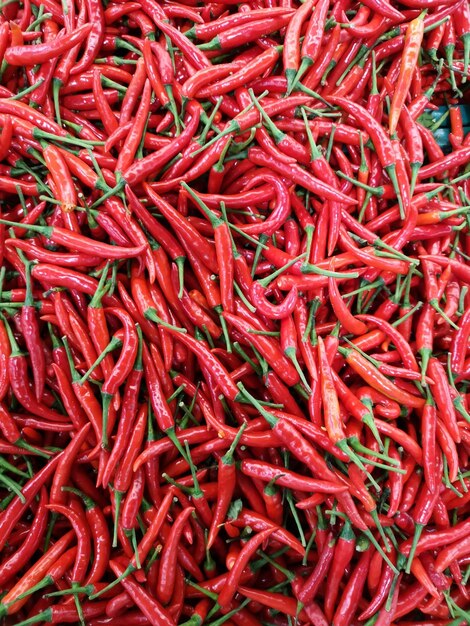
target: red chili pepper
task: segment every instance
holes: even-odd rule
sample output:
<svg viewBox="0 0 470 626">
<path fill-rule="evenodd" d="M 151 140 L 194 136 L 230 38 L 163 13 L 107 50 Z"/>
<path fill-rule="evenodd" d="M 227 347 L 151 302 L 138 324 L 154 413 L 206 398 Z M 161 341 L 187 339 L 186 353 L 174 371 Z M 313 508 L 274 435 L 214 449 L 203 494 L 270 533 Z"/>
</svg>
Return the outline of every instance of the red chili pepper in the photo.
<svg viewBox="0 0 470 626">
<path fill-rule="evenodd" d="M 28 600 L 28 596 L 21 597 L 23 599 L 17 599 L 22 595 L 43 578 L 43 577 L 50 568 L 65 551 L 73 538 L 74 532 L 70 531 L 63 535 L 60 539 L 41 556 L 7 593 L 2 600 L 3 613 L 10 615 L 17 613 Z"/>
<path fill-rule="evenodd" d="M 199 51 L 226 50 L 236 48 L 277 31 L 288 24 L 290 20 L 290 14 L 285 15 L 270 16 L 258 21 L 253 21 L 246 25 L 233 26 L 233 27 L 218 33 L 215 38 L 210 41 L 199 46 Z"/>
<path fill-rule="evenodd" d="M 233 598 L 243 571 L 256 551 L 273 533 L 274 529 L 270 528 L 260 532 L 254 536 L 244 545 L 230 571 L 224 587 L 218 596 L 218 603 L 222 608 L 227 606 Z"/>
<path fill-rule="evenodd" d="M 172 527 L 168 538 L 165 543 L 160 562 L 158 586 L 157 593 L 160 600 L 163 604 L 168 603 L 172 596 L 175 579 L 178 544 L 180 537 L 188 518 L 194 510 L 193 508 L 186 508 L 180 514 L 175 521 Z"/>
<path fill-rule="evenodd" d="M 302 603 L 307 604 L 311 602 L 315 597 L 320 585 L 329 573 L 331 566 L 335 550 L 335 539 L 334 541 L 331 531 L 327 537 L 323 548 L 319 556 L 319 559 L 309 578 L 304 583 L 298 594 L 298 598 Z"/>
<path fill-rule="evenodd" d="M 249 82 L 274 66 L 278 58 L 279 54 L 276 48 L 269 48 L 257 57 L 245 65 L 238 71 L 223 79 L 197 91 L 195 97 L 204 98 L 210 95 L 217 96 L 227 93 Z"/>
<path fill-rule="evenodd" d="M 0 579 L 2 586 L 7 583 L 32 559 L 42 540 L 47 528 L 47 510 L 45 506 L 47 503 L 47 489 L 43 487 L 40 493 L 40 498 L 35 516 L 32 522 L 27 535 L 21 546 L 10 556 L 3 561 L 0 566 Z"/>
<path fill-rule="evenodd" d="M 55 472 L 50 491 L 50 503 L 55 504 L 65 504 L 67 497 L 62 488 L 67 486 L 71 473 L 73 465 L 80 451 L 88 436 L 89 432 L 90 424 L 85 424 L 72 440 L 61 456 Z"/>
<path fill-rule="evenodd" d="M 167 611 L 163 608 L 161 604 L 141 586 L 131 574 L 122 579 L 121 583 L 124 588 L 133 599 L 141 611 L 154 626 L 174 626 L 174 622 Z M 119 561 L 111 559 L 109 563 L 110 567 L 117 576 L 121 577 L 125 570 L 124 565 Z"/>
<path fill-rule="evenodd" d="M 421 408 L 424 404 L 424 399 L 410 394 L 399 389 L 381 373 L 373 368 L 369 362 L 359 353 L 353 350 L 348 350 L 340 347 L 339 350 L 345 357 L 349 365 L 371 386 L 389 397 L 406 406 Z"/>
<path fill-rule="evenodd" d="M 409 23 L 406 30 L 404 48 L 401 60 L 400 73 L 396 85 L 394 85 L 394 91 L 390 110 L 389 121 L 389 131 L 391 135 L 395 132 L 404 102 L 411 83 L 412 76 L 416 66 L 424 33 L 424 15 L 420 15 Z"/>
<path fill-rule="evenodd" d="M 57 57 L 84 40 L 92 29 L 91 24 L 85 24 L 74 31 L 50 42 L 25 46 L 18 45 L 8 48 L 5 54 L 5 59 L 9 65 L 23 65 L 26 61 L 30 64 L 44 63 L 44 62 Z"/>
<path fill-rule="evenodd" d="M 329 200 L 349 204 L 356 204 L 355 200 L 336 190 L 330 187 L 304 170 L 299 166 L 295 164 L 289 165 L 283 165 L 277 162 L 271 157 L 258 148 L 250 148 L 248 158 L 253 162 L 260 166 L 267 167 L 281 174 L 288 174 L 292 181 Z"/>
</svg>

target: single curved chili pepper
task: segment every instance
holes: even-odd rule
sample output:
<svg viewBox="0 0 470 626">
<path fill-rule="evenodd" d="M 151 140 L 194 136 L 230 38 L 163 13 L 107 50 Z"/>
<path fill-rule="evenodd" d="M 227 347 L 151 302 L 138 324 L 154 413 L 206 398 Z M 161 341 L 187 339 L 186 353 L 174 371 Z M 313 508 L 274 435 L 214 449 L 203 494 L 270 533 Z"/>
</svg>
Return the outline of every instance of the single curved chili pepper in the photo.
<svg viewBox="0 0 470 626">
<path fill-rule="evenodd" d="M 146 39 L 142 49 L 148 77 L 153 90 L 160 103 L 164 106 L 168 105 L 169 101 L 169 98 L 166 92 L 159 73 L 155 58 L 152 52 L 150 40 Z"/>
<path fill-rule="evenodd" d="M 450 388 L 446 373 L 444 368 L 438 359 L 432 357 L 429 362 L 428 371 L 434 383 L 431 388 L 431 392 L 438 409 L 439 415 L 449 431 L 453 438 L 458 443 L 460 440 L 460 435 L 457 424 L 457 418 Z"/>
<path fill-rule="evenodd" d="M 121 579 L 121 583 L 124 588 L 134 600 L 136 604 L 149 621 L 154 626 L 162 625 L 163 626 L 174 626 L 175 623 L 168 613 L 155 598 L 148 593 L 136 580 L 131 573 L 125 577 Z M 117 576 L 121 577 L 125 570 L 125 566 L 119 561 L 111 559 L 109 563 L 110 567 Z"/>
<path fill-rule="evenodd" d="M 327 619 L 331 622 L 339 592 L 341 582 L 345 571 L 348 567 L 354 555 L 355 549 L 356 539 L 349 520 L 346 520 L 340 533 L 337 541 L 334 547 L 334 552 L 331 567 L 328 573 L 328 583 L 326 587 L 324 603 L 324 611 Z"/>
<path fill-rule="evenodd" d="M 266 16 L 265 9 L 255 9 L 247 12 L 240 12 L 229 15 L 223 15 L 217 19 L 209 22 L 195 24 L 193 27 L 185 32 L 185 36 L 191 38 L 196 38 L 205 41 L 210 40 L 220 32 L 235 26 L 240 26 L 256 20 L 262 19 Z M 284 15 L 293 13 L 291 9 L 283 7 L 273 7 L 270 11 L 270 15 Z"/>
<path fill-rule="evenodd" d="M 179 540 L 189 517 L 195 509 L 190 507 L 183 510 L 172 525 L 171 530 L 162 552 L 160 563 L 158 584 L 157 591 L 158 597 L 164 605 L 170 601 L 173 591 L 175 580 L 178 546 Z"/>
<path fill-rule="evenodd" d="M 289 470 L 272 465 L 266 462 L 243 459 L 240 470 L 244 473 L 260 480 L 269 482 L 275 480 L 278 485 L 291 488 L 300 491 L 311 491 L 323 493 L 335 493 L 344 490 L 338 483 L 331 483 L 320 481 L 304 476 L 299 475 Z"/>
<path fill-rule="evenodd" d="M 234 26 L 231 28 L 220 32 L 210 41 L 199 45 L 199 51 L 227 50 L 239 47 L 278 30 L 285 26 L 290 20 L 290 15 L 268 16 L 261 20 L 252 21 L 247 25 Z"/>
<path fill-rule="evenodd" d="M 99 71 L 95 70 L 93 74 L 93 96 L 95 104 L 104 127 L 109 136 L 118 129 L 118 122 L 114 113 L 111 108 L 111 104 L 105 96 L 105 94 L 101 84 L 101 77 Z"/>
<path fill-rule="evenodd" d="M 91 24 L 85 24 L 71 33 L 65 35 L 61 37 L 56 37 L 55 40 L 45 43 L 23 46 L 13 46 L 7 49 L 5 53 L 5 59 L 9 65 L 23 65 L 26 61 L 30 64 L 43 63 L 60 55 L 84 40 L 92 29 Z"/>
<path fill-rule="evenodd" d="M 130 119 L 138 99 L 142 92 L 146 80 L 147 72 L 146 74 L 145 63 L 142 55 L 138 60 L 135 68 L 135 72 L 123 98 L 120 115 L 120 123 L 127 123 Z"/>
<path fill-rule="evenodd" d="M 468 146 L 464 146 L 448 155 L 436 160 L 420 169 L 418 176 L 420 179 L 438 175 L 444 175 L 445 171 L 451 168 L 461 166 L 467 164 L 470 160 L 470 149 Z"/>
<path fill-rule="evenodd" d="M 63 491 L 63 487 L 66 487 L 71 475 L 72 468 L 88 436 L 90 427 L 90 424 L 85 424 L 76 434 L 62 454 L 57 466 L 51 485 L 49 503 L 52 504 L 65 504 L 67 497 L 66 493 Z"/>
<path fill-rule="evenodd" d="M 80 234 L 71 232 L 63 228 L 57 226 L 45 227 L 47 226 L 28 225 L 28 229 L 38 233 L 46 237 L 55 243 L 74 249 L 80 252 L 88 252 L 106 258 L 127 258 L 137 256 L 143 251 L 143 246 L 124 248 L 95 241 Z M 17 225 L 3 220 L 2 223 L 7 223 L 10 225 Z"/>
<path fill-rule="evenodd" d="M 232 499 L 236 484 L 236 469 L 234 461 L 234 454 L 237 446 L 244 431 L 244 427 L 242 427 L 226 453 L 220 457 L 218 465 L 218 495 L 213 514 L 209 530 L 207 542 L 207 550 L 211 548 L 217 537 L 221 525 L 225 518 Z"/>
<path fill-rule="evenodd" d="M 328 574 L 330 570 L 335 550 L 335 544 L 336 542 L 331 532 L 330 532 L 325 540 L 325 544 L 319 555 L 318 562 L 310 575 L 304 583 L 298 594 L 298 598 L 302 603 L 307 604 L 311 602 L 315 598 L 320 585 Z"/>
<path fill-rule="evenodd" d="M 321 0 L 314 5 L 313 14 L 309 21 L 300 52 L 301 57 L 300 61 L 300 65 L 296 74 L 294 83 L 288 91 L 288 94 L 310 66 L 314 64 L 320 52 L 326 19 L 329 6 L 325 0 Z M 288 78 L 287 71 L 285 76 Z"/>
<path fill-rule="evenodd" d="M 274 529 L 270 528 L 260 532 L 251 538 L 243 547 L 229 573 L 224 587 L 218 596 L 218 603 L 223 608 L 227 606 L 231 601 L 235 593 L 241 576 L 243 571 L 258 548 L 273 534 Z"/>
<path fill-rule="evenodd" d="M 89 68 L 97 56 L 104 40 L 105 30 L 105 25 L 104 8 L 99 0 L 87 0 L 86 4 L 88 19 L 92 26 L 88 35 L 84 54 L 74 66 L 71 70 L 71 75 L 77 74 Z"/>
<path fill-rule="evenodd" d="M 134 362 L 132 371 L 127 378 L 123 396 L 120 418 L 118 424 L 118 429 L 103 477 L 103 485 L 108 483 L 117 464 L 124 453 L 137 412 L 139 390 L 143 376 L 142 351 L 141 339 L 140 337 L 138 352 Z"/>
<path fill-rule="evenodd" d="M 432 512 L 439 496 L 439 490 L 437 489 L 432 493 L 427 486 L 423 483 L 414 507 L 412 516 L 415 523 L 415 528 L 412 542 L 405 571 L 409 572 L 414 556 L 415 551 L 423 530 L 431 518 Z M 442 458 L 437 454 L 436 461 L 436 472 L 440 475 L 442 463 Z"/>
<path fill-rule="evenodd" d="M 299 617 L 299 619 L 305 619 L 305 615 L 301 609 L 299 613 L 298 603 L 295 599 L 289 598 L 286 604 L 286 596 L 282 594 L 270 592 L 265 590 L 257 590 L 252 588 L 248 588 L 243 586 L 239 586 L 239 591 L 245 596 L 253 601 L 269 607 L 291 617 Z"/>
<path fill-rule="evenodd" d="M 433 343 L 434 345 L 433 331 L 435 314 L 435 310 L 429 303 L 425 303 L 422 311 L 419 317 L 417 329 L 416 342 L 417 348 L 421 358 L 421 369 L 423 378 L 426 373 L 429 361 L 433 353 Z"/>
<path fill-rule="evenodd" d="M 83 267 L 95 267 L 100 264 L 101 258 L 83 253 L 71 254 L 50 251 L 37 245 L 37 243 L 33 243 L 34 239 L 27 240 L 13 239 L 6 239 L 4 243 L 8 246 L 15 247 L 23 250 L 30 259 L 53 264 L 60 266 Z"/>
<path fill-rule="evenodd" d="M 365 620 L 374 615 L 388 597 L 396 576 L 391 568 L 384 564 L 377 589 L 371 601 L 365 610 L 361 614 L 361 619 Z"/>
<path fill-rule="evenodd" d="M 108 433 L 107 418 L 110 404 L 115 393 L 131 372 L 137 355 L 139 343 L 139 337 L 133 321 L 131 317 L 123 308 L 106 308 L 104 313 L 113 315 L 119 319 L 123 325 L 124 329 L 124 335 L 122 343 L 122 349 L 119 357 L 108 377 L 106 379 L 101 389 L 103 404 L 103 416 L 102 420 L 103 430 L 102 446 L 106 448 L 108 443 Z"/>
<path fill-rule="evenodd" d="M 346 330 L 356 335 L 363 335 L 367 330 L 366 325 L 362 322 L 354 317 L 347 307 L 341 295 L 337 284 L 334 278 L 330 276 L 328 279 L 328 285 L 331 303 L 333 309 L 339 321 Z M 334 270 L 334 265 L 332 265 L 332 269 Z"/>
<path fill-rule="evenodd" d="M 21 310 L 21 322 L 23 330 L 23 335 L 32 365 L 34 382 L 35 395 L 38 402 L 42 401 L 45 383 L 46 369 L 45 356 L 40 333 L 39 324 L 33 298 L 31 280 L 31 268 L 30 263 L 25 263 L 26 291 L 24 304 Z"/>
<path fill-rule="evenodd" d="M 189 62 L 193 64 L 196 69 L 201 69 L 210 65 L 210 62 L 204 53 L 191 42 L 184 34 L 180 32 L 170 24 L 164 21 L 165 17 L 161 19 L 156 19 L 155 22 L 156 26 L 163 32 L 182 53 L 187 58 Z"/>
<path fill-rule="evenodd" d="M 140 468 L 134 475 L 130 486 L 125 498 L 121 511 L 119 522 L 121 528 L 128 537 L 133 541 L 135 540 L 135 528 L 137 525 L 137 515 L 142 503 L 142 501 L 145 485 L 145 474 L 143 468 Z"/>
<path fill-rule="evenodd" d="M 134 424 L 134 429 L 131 434 L 126 451 L 123 455 L 115 476 L 114 483 L 115 513 L 115 521 L 113 543 L 115 547 L 117 540 L 116 534 L 118 529 L 118 523 L 120 512 L 120 506 L 122 498 L 129 488 L 132 480 L 132 466 L 139 452 L 144 439 L 147 421 L 147 406 L 144 404 L 139 407 Z"/>
<path fill-rule="evenodd" d="M 19 548 L 10 556 L 4 559 L 0 565 L 0 583 L 3 586 L 12 579 L 27 562 L 31 560 L 34 554 L 39 547 L 47 527 L 47 510 L 45 507 L 48 501 L 46 488 L 42 487 L 40 493 L 40 498 L 35 516 L 32 522 L 25 540 Z"/>
<path fill-rule="evenodd" d="M 362 553 L 357 564 L 352 573 L 347 583 L 335 612 L 333 619 L 333 624 L 340 626 L 346 626 L 350 621 L 355 612 L 360 600 L 372 554 L 372 550 L 369 548 Z"/>
<path fill-rule="evenodd" d="M 66 337 L 62 338 L 67 354 L 68 362 L 72 377 L 72 388 L 76 396 L 80 403 L 81 407 L 91 423 L 93 427 L 97 441 L 101 441 L 102 435 L 102 415 L 100 406 L 88 381 L 82 382 L 82 378 L 76 370 L 68 342 Z"/>
<path fill-rule="evenodd" d="M 120 151 L 116 165 L 116 171 L 122 172 L 128 169 L 131 165 L 140 143 L 148 118 L 150 103 L 151 91 L 150 84 L 147 80 L 144 85 L 140 103 L 134 119 L 134 122 L 128 134 Z"/>
<path fill-rule="evenodd" d="M 76 582 L 77 586 L 83 582 L 89 562 L 91 551 L 91 540 L 90 531 L 83 517 L 72 509 L 63 505 L 55 504 L 49 504 L 45 507 L 55 512 L 63 515 L 68 519 L 74 530 L 77 540 L 77 553 L 73 569 L 71 574 L 72 578 L 72 587 Z"/>
<path fill-rule="evenodd" d="M 429 490 L 433 493 L 437 488 L 436 483 L 439 479 L 435 471 L 437 451 L 436 446 L 437 413 L 436 407 L 430 395 L 427 398 L 426 403 L 422 411 L 421 418 L 422 445 L 423 451 L 423 467 L 425 480 Z"/>
</svg>

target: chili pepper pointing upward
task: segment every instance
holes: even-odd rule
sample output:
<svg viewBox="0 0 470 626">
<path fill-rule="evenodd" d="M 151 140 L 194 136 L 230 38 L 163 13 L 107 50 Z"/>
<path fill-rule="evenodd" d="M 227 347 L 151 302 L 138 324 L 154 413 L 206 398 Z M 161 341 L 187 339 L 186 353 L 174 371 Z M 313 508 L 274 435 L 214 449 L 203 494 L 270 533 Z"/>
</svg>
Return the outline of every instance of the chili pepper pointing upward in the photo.
<svg viewBox="0 0 470 626">
<path fill-rule="evenodd" d="M 416 66 L 424 33 L 424 12 L 415 19 L 411 21 L 408 26 L 405 37 L 405 45 L 401 61 L 400 72 L 397 83 L 394 87 L 393 97 L 390 109 L 389 120 L 389 131 L 391 135 L 395 132 L 410 85 Z"/>
</svg>

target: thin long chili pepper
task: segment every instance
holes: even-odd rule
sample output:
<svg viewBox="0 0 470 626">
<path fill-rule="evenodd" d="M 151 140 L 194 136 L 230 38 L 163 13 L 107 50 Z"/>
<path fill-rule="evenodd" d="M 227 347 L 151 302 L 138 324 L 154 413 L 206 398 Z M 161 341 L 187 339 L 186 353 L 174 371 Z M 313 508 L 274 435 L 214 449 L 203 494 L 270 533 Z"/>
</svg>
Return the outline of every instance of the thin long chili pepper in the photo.
<svg viewBox="0 0 470 626">
<path fill-rule="evenodd" d="M 190 223 L 186 220 L 148 185 L 144 185 L 147 194 L 152 201 L 172 224 L 177 234 L 184 238 L 184 242 L 189 241 L 198 251 L 198 256 L 200 255 L 208 268 L 213 271 L 217 271 L 217 264 L 216 255 L 212 247 L 197 231 Z"/>
<path fill-rule="evenodd" d="M 125 590 L 134 598 L 137 605 L 150 622 L 156 626 L 162 625 L 165 626 L 174 626 L 175 622 L 171 618 L 167 611 L 162 607 L 160 603 L 144 590 L 144 589 L 135 579 L 131 573 L 120 581 Z M 121 576 L 125 570 L 125 566 L 118 561 L 111 559 L 109 563 L 112 570 L 117 576 Z"/>
<path fill-rule="evenodd" d="M 81 252 L 89 252 L 105 258 L 126 258 L 138 255 L 142 252 L 144 246 L 124 248 L 94 241 L 84 236 L 77 233 L 72 233 L 66 229 L 56 226 L 50 227 L 33 225 L 29 225 L 28 229 L 43 235 L 55 243 L 66 246 Z M 16 225 L 5 220 L 1 222 L 10 225 Z"/>
<path fill-rule="evenodd" d="M 67 548 L 73 538 L 74 532 L 71 530 L 63 535 L 55 544 L 48 549 L 38 561 L 33 564 L 30 568 L 7 593 L 2 599 L 0 612 L 4 615 L 16 614 L 27 601 L 29 597 L 24 597 L 20 601 L 19 597 L 32 586 L 42 579 L 51 566 L 61 555 Z"/>
<path fill-rule="evenodd" d="M 336 602 L 339 592 L 340 584 L 346 569 L 349 565 L 354 554 L 356 538 L 351 526 L 350 522 L 346 520 L 334 548 L 334 553 L 330 571 L 328 573 L 328 584 L 326 588 L 324 603 L 324 609 L 327 619 L 331 621 L 334 611 Z"/>
<path fill-rule="evenodd" d="M 266 166 L 281 174 L 288 173 L 291 179 L 298 184 L 303 186 L 313 192 L 330 200 L 350 204 L 356 204 L 355 200 L 338 191 L 332 189 L 324 183 L 311 175 L 296 164 L 286 166 L 278 163 L 273 159 L 258 148 L 251 148 L 249 151 L 249 159 L 260 166 Z"/>
<path fill-rule="evenodd" d="M 47 502 L 47 492 L 44 486 L 40 493 L 40 498 L 35 516 L 25 540 L 21 546 L 8 558 L 2 561 L 0 565 L 0 579 L 2 586 L 6 583 L 32 558 L 42 539 L 47 527 L 47 509 L 44 507 Z"/>
<path fill-rule="evenodd" d="M 395 132 L 404 102 L 409 89 L 411 80 L 417 61 L 424 33 L 424 15 L 420 15 L 409 23 L 405 36 L 404 48 L 401 60 L 400 72 L 394 91 L 390 109 L 389 120 L 389 131 L 391 135 Z"/>
<path fill-rule="evenodd" d="M 320 52 L 324 29 L 329 5 L 325 0 L 321 0 L 314 5 L 313 14 L 309 21 L 300 52 L 301 56 L 301 61 L 295 79 L 294 86 L 310 66 L 314 64 Z M 286 77 L 288 77 L 286 72 Z"/>
<path fill-rule="evenodd" d="M 170 534 L 162 552 L 161 561 L 159 571 L 159 578 L 157 591 L 160 601 L 164 604 L 168 603 L 171 597 L 175 580 L 175 572 L 179 537 L 183 531 L 187 520 L 194 510 L 191 508 L 185 508 L 180 514 L 173 525 Z"/>
<path fill-rule="evenodd" d="M 104 39 L 105 33 L 105 22 L 103 5 L 98 0 L 87 0 L 86 4 L 88 16 L 92 26 L 87 38 L 85 52 L 71 71 L 71 75 L 80 73 L 88 68 L 94 61 L 98 54 Z"/>
<path fill-rule="evenodd" d="M 56 38 L 53 43 L 49 42 L 30 46 L 11 46 L 5 53 L 5 60 L 11 65 L 23 65 L 26 60 L 32 64 L 43 63 L 62 54 L 82 41 L 88 35 L 92 28 L 90 24 L 85 24 L 69 34 L 67 34 L 60 38 Z"/>
<path fill-rule="evenodd" d="M 9 372 L 9 377 L 13 392 L 18 401 L 29 411 L 35 415 L 42 417 L 57 423 L 64 421 L 62 415 L 37 400 L 30 385 L 28 374 L 28 367 L 26 358 L 21 351 L 8 323 L 3 319 L 6 328 L 11 348 L 8 364 Z"/>
<path fill-rule="evenodd" d="M 66 486 L 69 480 L 73 465 L 82 447 L 88 436 L 90 424 L 85 424 L 72 440 L 61 456 L 55 472 L 51 486 L 49 503 L 56 504 L 65 504 L 68 495 L 61 489 Z"/>
<path fill-rule="evenodd" d="M 240 578 L 243 571 L 253 554 L 274 531 L 274 529 L 270 528 L 260 532 L 251 538 L 245 545 L 240 552 L 233 566 L 230 571 L 225 585 L 218 597 L 218 602 L 221 607 L 225 607 L 229 604 L 235 593 Z"/>
<path fill-rule="evenodd" d="M 234 462 L 234 453 L 241 437 L 243 433 L 244 427 L 242 427 L 237 436 L 233 441 L 229 449 L 224 456 L 220 457 L 218 468 L 218 485 L 219 485 L 217 502 L 216 502 L 208 535 L 207 544 L 209 550 L 216 539 L 221 524 L 222 524 L 230 505 L 235 488 L 236 482 L 236 470 Z"/>
<path fill-rule="evenodd" d="M 404 391 L 398 389 L 382 374 L 377 370 L 374 369 L 362 355 L 355 351 L 342 348 L 337 348 L 345 357 L 348 364 L 370 384 L 374 388 L 391 398 L 401 403 L 406 406 L 421 408 L 424 404 L 424 399 L 410 394 Z"/>
</svg>

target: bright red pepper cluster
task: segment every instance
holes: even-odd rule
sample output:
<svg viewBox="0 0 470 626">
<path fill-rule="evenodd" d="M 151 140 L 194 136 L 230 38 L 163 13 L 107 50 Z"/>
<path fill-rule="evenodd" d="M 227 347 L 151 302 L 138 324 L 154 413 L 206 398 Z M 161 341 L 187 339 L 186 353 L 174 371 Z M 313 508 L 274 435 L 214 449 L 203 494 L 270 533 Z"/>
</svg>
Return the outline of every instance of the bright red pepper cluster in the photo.
<svg viewBox="0 0 470 626">
<path fill-rule="evenodd" d="M 460 626 L 470 623 L 470 102 L 470 8 L 467 0 L 213 0 L 5 0 L 0 7 L 0 622 L 6 626 L 50 623 L 95 626 Z"/>
</svg>

